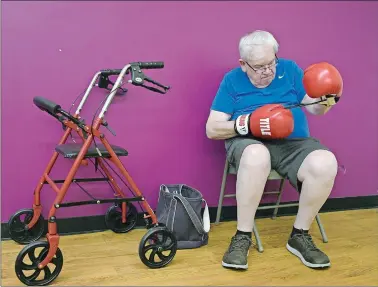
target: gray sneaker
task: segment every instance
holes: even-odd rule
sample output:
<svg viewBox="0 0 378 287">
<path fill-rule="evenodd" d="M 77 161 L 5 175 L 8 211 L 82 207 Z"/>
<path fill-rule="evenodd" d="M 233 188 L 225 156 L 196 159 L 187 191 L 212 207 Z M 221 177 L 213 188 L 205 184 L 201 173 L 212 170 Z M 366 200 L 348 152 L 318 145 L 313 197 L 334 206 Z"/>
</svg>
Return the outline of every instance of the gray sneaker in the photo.
<svg viewBox="0 0 378 287">
<path fill-rule="evenodd" d="M 252 243 L 252 241 L 249 237 L 245 235 L 238 234 L 232 237 L 231 242 L 228 249 L 223 257 L 222 264 L 223 267 L 238 269 L 248 269 L 248 262 L 247 258 L 249 253 L 249 249 Z"/>
<path fill-rule="evenodd" d="M 330 261 L 327 255 L 317 248 L 311 237 L 308 233 L 304 233 L 300 234 L 296 234 L 288 240 L 286 247 L 290 252 L 300 258 L 300 259 L 305 266 L 312 268 L 324 268 L 330 266 Z"/>
</svg>

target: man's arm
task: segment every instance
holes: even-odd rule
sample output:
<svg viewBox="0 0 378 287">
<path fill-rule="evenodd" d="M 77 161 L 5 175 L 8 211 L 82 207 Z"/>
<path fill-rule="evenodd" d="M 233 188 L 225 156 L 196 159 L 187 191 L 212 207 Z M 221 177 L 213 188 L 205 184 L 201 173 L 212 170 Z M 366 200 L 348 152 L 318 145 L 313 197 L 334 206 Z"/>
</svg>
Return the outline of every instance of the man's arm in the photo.
<svg viewBox="0 0 378 287">
<path fill-rule="evenodd" d="M 234 137 L 237 135 L 234 128 L 235 122 L 236 121 L 229 121 L 231 115 L 229 114 L 213 110 L 211 110 L 206 124 L 206 134 L 209 139 L 220 140 L 222 140 Z"/>
</svg>

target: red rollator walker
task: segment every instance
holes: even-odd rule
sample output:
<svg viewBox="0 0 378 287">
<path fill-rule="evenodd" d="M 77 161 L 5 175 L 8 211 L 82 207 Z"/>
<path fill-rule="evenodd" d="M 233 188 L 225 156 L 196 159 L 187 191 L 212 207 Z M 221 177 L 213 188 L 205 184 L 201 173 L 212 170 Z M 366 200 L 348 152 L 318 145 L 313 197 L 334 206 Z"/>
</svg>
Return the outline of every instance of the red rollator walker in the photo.
<svg viewBox="0 0 378 287">
<path fill-rule="evenodd" d="M 151 268 L 158 268 L 168 265 L 173 259 L 177 250 L 177 242 L 174 234 L 163 225 L 157 222 L 157 218 L 146 199 L 118 157 L 129 155 L 126 150 L 118 146 L 111 145 L 100 130 L 101 125 L 108 128 L 108 123 L 104 120 L 104 116 L 118 90 L 126 91 L 122 86 L 125 75 L 130 75 L 129 83 L 160 93 L 165 94 L 170 88 L 149 78 L 143 73 L 142 69 L 160 69 L 164 67 L 164 62 L 136 62 L 128 64 L 121 70 L 103 70 L 96 73 L 86 91 L 74 115 L 62 109 L 60 105 L 56 104 L 45 98 L 35 97 L 33 101 L 36 106 L 61 122 L 65 131 L 54 152 L 34 191 L 33 209 L 21 209 L 11 217 L 8 224 L 10 236 L 15 241 L 21 244 L 27 244 L 18 254 L 15 264 L 15 271 L 20 281 L 26 285 L 37 286 L 48 285 L 57 278 L 62 269 L 63 263 L 63 256 L 59 246 L 59 235 L 57 231 L 57 224 L 56 213 L 59 208 L 93 204 L 114 203 L 106 212 L 105 221 L 107 227 L 117 233 L 125 233 L 134 228 L 137 222 L 138 212 L 132 202 L 138 202 L 141 206 L 148 231 L 140 241 L 139 250 L 139 257 L 144 264 Z M 114 198 L 97 199 L 88 194 L 92 200 L 75 202 L 62 202 L 71 183 L 89 182 L 91 181 L 108 181 L 114 192 Z M 94 85 L 109 90 L 108 85 L 113 86 L 97 118 L 93 120 L 89 127 L 79 115 Z M 48 214 L 48 231 L 46 235 L 47 241 L 38 241 L 44 233 L 44 221 L 40 195 L 43 185 L 48 183 L 57 194 Z M 64 180 L 52 180 L 49 175 L 59 155 L 69 159 L 73 160 L 73 166 Z M 103 174 L 103 178 L 74 178 L 81 164 L 87 165 L 90 160 L 94 164 L 96 169 Z M 107 167 L 114 171 L 108 161 L 114 164 L 119 170 L 127 183 L 118 175 L 132 193 L 134 197 L 126 197 Z M 68 138 L 73 131 L 77 132 L 82 142 L 66 143 Z M 111 75 L 118 76 L 114 84 L 108 79 Z M 149 82 L 155 86 L 149 86 L 144 83 Z M 96 139 L 102 142 L 96 144 Z M 56 184 L 62 184 L 60 188 Z"/>
</svg>

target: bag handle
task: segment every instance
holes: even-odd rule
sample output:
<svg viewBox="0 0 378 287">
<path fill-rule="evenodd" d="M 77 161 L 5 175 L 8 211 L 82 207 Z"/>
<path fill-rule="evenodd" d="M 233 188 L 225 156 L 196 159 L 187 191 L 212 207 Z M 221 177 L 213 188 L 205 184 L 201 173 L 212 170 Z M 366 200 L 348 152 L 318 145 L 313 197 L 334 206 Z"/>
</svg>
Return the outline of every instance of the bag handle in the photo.
<svg viewBox="0 0 378 287">
<path fill-rule="evenodd" d="M 177 200 L 174 198 L 173 198 L 170 203 L 170 204 L 167 216 L 166 227 L 167 225 L 168 229 L 173 230 L 174 218 L 174 214 L 176 210 Z"/>
<path fill-rule="evenodd" d="M 200 220 L 194 211 L 192 207 L 182 195 L 176 194 L 172 194 L 173 197 L 177 199 L 182 203 L 188 214 L 192 222 L 197 230 L 199 234 L 204 235 L 202 234 L 206 233 L 204 229 Z"/>
<path fill-rule="evenodd" d="M 192 207 L 185 198 L 181 195 L 181 191 L 183 186 L 183 184 L 179 185 L 179 192 L 169 192 L 169 189 L 165 184 L 161 185 L 160 190 L 163 191 L 167 192 L 171 194 L 173 198 L 173 200 L 178 199 L 182 202 L 183 205 L 192 222 L 197 230 L 201 235 L 210 231 L 210 219 L 208 207 L 206 200 L 202 199 L 205 204 L 205 208 L 203 216 L 203 227 L 200 220 L 197 215 L 194 211 Z M 177 202 L 174 203 L 177 204 Z"/>
</svg>

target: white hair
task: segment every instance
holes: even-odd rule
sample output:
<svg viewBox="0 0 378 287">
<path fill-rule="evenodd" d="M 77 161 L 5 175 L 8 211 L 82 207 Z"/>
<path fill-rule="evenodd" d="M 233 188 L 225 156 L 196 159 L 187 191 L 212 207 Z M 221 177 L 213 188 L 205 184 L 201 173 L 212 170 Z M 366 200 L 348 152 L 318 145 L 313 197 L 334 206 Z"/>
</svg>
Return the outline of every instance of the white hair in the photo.
<svg viewBox="0 0 378 287">
<path fill-rule="evenodd" d="M 279 45 L 277 41 L 272 34 L 266 31 L 258 30 L 255 31 L 247 34 L 242 37 L 239 42 L 239 51 L 241 59 L 247 60 L 250 56 L 251 53 L 253 52 L 254 46 L 271 45 L 275 53 L 279 52 L 278 51 Z"/>
</svg>

